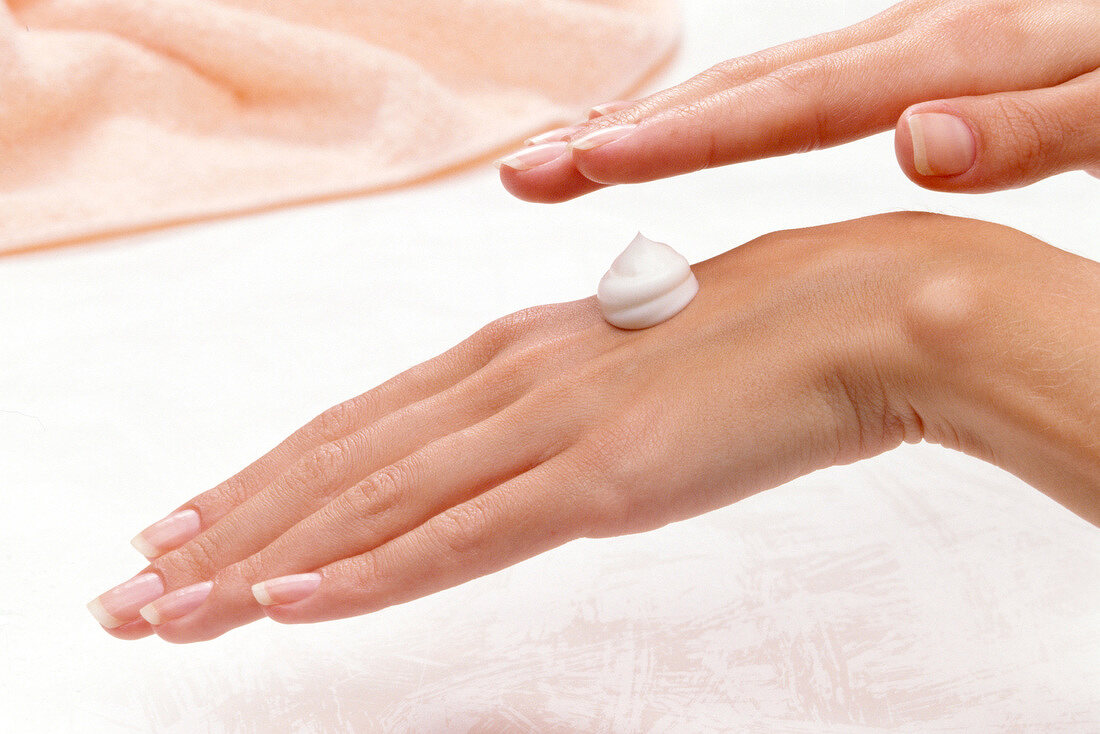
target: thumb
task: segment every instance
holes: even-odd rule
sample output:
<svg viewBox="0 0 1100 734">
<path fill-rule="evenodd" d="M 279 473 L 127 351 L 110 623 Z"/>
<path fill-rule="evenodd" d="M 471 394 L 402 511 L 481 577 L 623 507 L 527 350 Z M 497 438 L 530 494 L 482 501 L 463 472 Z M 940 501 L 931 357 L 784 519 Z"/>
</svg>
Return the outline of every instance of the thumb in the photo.
<svg viewBox="0 0 1100 734">
<path fill-rule="evenodd" d="M 1054 87 L 914 104 L 903 113 L 894 132 L 897 159 L 908 177 L 923 187 L 943 191 L 982 192 L 1022 186 L 1064 171 L 1100 168 L 1100 69 Z"/>
</svg>

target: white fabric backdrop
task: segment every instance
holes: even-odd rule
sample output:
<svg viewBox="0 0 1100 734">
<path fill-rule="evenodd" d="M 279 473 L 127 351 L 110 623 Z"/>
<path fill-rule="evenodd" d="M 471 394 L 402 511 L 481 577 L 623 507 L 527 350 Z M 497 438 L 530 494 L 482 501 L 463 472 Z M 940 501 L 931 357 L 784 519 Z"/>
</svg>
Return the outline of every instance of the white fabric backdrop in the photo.
<svg viewBox="0 0 1100 734">
<path fill-rule="evenodd" d="M 1100 531 L 1000 470 L 933 446 L 907 447 L 863 464 L 824 471 L 715 513 L 644 535 L 574 543 L 493 576 L 371 616 L 310 627 L 283 627 L 264 621 L 198 646 L 118 641 L 102 633 L 82 605 L 143 565 L 126 539 L 178 503 L 234 472 L 316 413 L 445 348 L 498 315 L 532 304 L 588 296 L 612 256 L 640 229 L 698 260 L 769 231 L 909 207 L 1002 221 L 1078 253 L 1100 258 L 1100 181 L 1070 173 L 1017 192 L 954 197 L 916 189 L 896 168 L 889 134 L 838 149 L 602 192 L 552 208 L 509 199 L 488 166 L 421 188 L 0 260 L 0 613 L 0 729 L 13 732 L 550 731 L 652 732 L 1097 731 L 1100 722 Z M 670 83 L 723 58 L 865 18 L 885 2 L 698 2 L 688 2 L 685 49 L 663 80 Z"/>
</svg>

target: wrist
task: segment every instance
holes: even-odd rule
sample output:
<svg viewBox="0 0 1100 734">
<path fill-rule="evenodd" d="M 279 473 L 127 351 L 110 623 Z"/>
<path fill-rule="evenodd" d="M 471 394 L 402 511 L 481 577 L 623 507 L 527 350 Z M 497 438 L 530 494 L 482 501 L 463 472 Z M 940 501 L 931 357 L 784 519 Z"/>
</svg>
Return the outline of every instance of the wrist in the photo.
<svg viewBox="0 0 1100 734">
<path fill-rule="evenodd" d="M 911 411 L 924 439 L 988 460 L 1017 475 L 1095 523 L 1100 492 L 1100 316 L 1100 266 L 1011 229 L 987 223 L 946 219 L 927 240 L 924 263 L 915 271 L 911 289 L 900 296 L 898 307 L 904 388 L 894 410 Z"/>
</svg>

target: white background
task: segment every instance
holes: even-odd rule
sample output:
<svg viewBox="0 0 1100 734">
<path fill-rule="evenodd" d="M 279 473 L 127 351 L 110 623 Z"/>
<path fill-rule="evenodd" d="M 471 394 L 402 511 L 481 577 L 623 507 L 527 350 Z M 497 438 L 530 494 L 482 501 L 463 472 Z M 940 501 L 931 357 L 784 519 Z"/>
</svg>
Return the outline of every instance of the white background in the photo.
<svg viewBox="0 0 1100 734">
<path fill-rule="evenodd" d="M 935 194 L 913 187 L 896 168 L 891 133 L 836 149 L 611 190 L 552 207 L 521 203 L 504 194 L 489 164 L 423 187 L 0 260 L 0 730 L 16 732 L 541 731 L 1001 731 L 1096 731 L 1100 725 L 1100 532 L 1014 478 L 966 457 L 930 446 L 907 447 L 864 464 L 824 471 L 724 510 L 648 534 L 603 541 L 580 541 L 491 577 L 368 617 L 309 627 L 281 627 L 265 620 L 205 644 L 177 647 L 155 639 L 123 643 L 104 634 L 83 608 L 86 601 L 144 565 L 126 540 L 166 511 L 239 469 L 319 411 L 439 352 L 493 318 L 528 305 L 588 296 L 612 257 L 640 229 L 698 261 L 766 232 L 911 207 L 1007 223 L 1071 251 L 1100 258 L 1100 182 L 1076 172 L 1020 190 L 980 196 Z M 886 6 L 886 2 L 732 2 L 688 2 L 683 51 L 657 84 L 671 84 L 719 60 L 859 20 Z"/>
</svg>

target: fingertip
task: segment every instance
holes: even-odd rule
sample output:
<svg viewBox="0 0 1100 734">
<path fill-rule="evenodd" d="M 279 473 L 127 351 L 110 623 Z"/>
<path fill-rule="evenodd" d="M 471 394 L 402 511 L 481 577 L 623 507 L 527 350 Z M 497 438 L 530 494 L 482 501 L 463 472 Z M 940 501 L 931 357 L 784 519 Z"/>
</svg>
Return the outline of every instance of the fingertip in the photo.
<svg viewBox="0 0 1100 734">
<path fill-rule="evenodd" d="M 117 639 L 126 640 L 133 640 L 142 639 L 153 635 L 153 630 L 150 624 L 143 619 L 138 619 L 114 628 L 103 627 L 104 631 Z"/>
<path fill-rule="evenodd" d="M 516 198 L 533 203 L 557 203 L 564 202 L 599 189 L 603 186 L 586 178 L 574 167 L 572 156 L 564 155 L 558 159 L 537 167 L 523 171 L 504 166 L 500 167 L 500 180 L 504 188 Z"/>
<path fill-rule="evenodd" d="M 694 130 L 685 131 L 679 121 L 651 120 L 641 124 L 617 124 L 599 128 L 572 140 L 570 145 L 574 167 L 585 178 L 601 185 L 635 184 L 692 172 L 709 167 L 714 163 L 712 148 L 702 143 Z"/>
<path fill-rule="evenodd" d="M 265 605 L 261 607 L 263 614 L 273 621 L 282 624 L 305 624 L 317 621 L 307 612 L 309 605 L 307 600 L 297 602 L 281 604 Z"/>
</svg>

